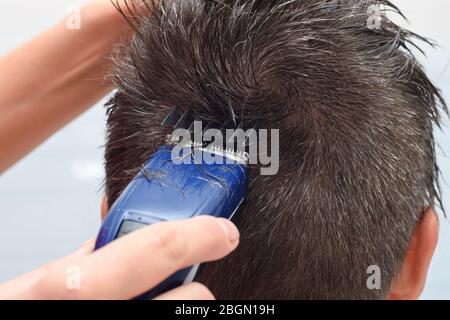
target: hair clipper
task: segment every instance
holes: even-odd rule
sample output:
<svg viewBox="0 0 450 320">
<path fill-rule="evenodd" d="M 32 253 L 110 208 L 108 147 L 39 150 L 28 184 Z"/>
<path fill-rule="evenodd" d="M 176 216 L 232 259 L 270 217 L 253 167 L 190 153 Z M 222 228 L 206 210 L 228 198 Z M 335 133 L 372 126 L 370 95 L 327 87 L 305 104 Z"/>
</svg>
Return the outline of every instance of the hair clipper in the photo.
<svg viewBox="0 0 450 320">
<path fill-rule="evenodd" d="M 231 219 L 244 199 L 247 185 L 246 160 L 245 153 L 223 148 L 214 143 L 206 144 L 202 142 L 190 141 L 182 145 L 185 153 L 182 157 L 193 157 L 194 153 L 198 156 L 196 161 L 180 161 L 174 158 L 174 147 L 180 142 L 169 135 L 165 145 L 161 146 L 150 158 L 139 172 L 124 190 L 111 207 L 98 235 L 95 246 L 96 250 L 119 238 L 148 225 L 159 222 L 186 219 L 201 215 L 210 215 Z M 149 299 L 183 284 L 192 281 L 199 266 L 193 266 L 186 269 L 178 271 L 155 288 L 138 298 Z M 180 113 L 179 108 L 174 108 L 162 123 L 163 127 L 181 128 L 191 130 L 193 126 L 189 119 L 189 112 L 185 113 L 175 122 Z M 205 156 L 212 156 L 223 161 L 216 161 L 212 163 L 204 161 Z"/>
</svg>

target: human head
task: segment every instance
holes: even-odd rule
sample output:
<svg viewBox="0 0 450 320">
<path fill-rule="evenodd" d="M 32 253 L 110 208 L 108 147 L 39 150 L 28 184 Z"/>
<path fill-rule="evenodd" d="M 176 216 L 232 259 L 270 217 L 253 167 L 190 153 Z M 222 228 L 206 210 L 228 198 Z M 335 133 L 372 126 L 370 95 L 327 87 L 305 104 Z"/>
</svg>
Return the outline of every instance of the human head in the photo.
<svg viewBox="0 0 450 320">
<path fill-rule="evenodd" d="M 437 219 L 431 207 L 439 203 L 433 132 L 433 125 L 439 124 L 439 106 L 445 103 L 409 49 L 415 41 L 424 39 L 397 26 L 385 16 L 375 28 L 369 27 L 368 7 L 373 1 L 349 0 L 335 1 L 313 0 L 282 1 L 270 0 L 213 1 L 201 0 L 161 1 L 158 6 L 147 0 L 150 10 L 145 14 L 140 13 L 127 17 L 138 32 L 133 41 L 118 55 L 115 76 L 118 90 L 108 105 L 108 135 L 106 147 L 106 191 L 109 202 L 113 202 L 142 165 L 164 141 L 167 131 L 159 126 L 174 104 L 218 123 L 231 120 L 230 106 L 238 111 L 246 122 L 259 118 L 259 127 L 280 129 L 280 169 L 275 176 L 262 176 L 256 166 L 249 168 L 250 180 L 246 201 L 234 219 L 241 232 L 241 242 L 237 251 L 222 261 L 205 265 L 196 279 L 209 286 L 218 298 L 247 298 L 364 299 L 393 297 L 414 298 L 420 294 L 437 237 Z M 368 266 L 378 266 L 381 273 L 380 291 L 367 288 Z M 377 1 L 393 10 L 397 10 L 388 1 Z M 401 294 L 409 286 L 414 289 Z"/>
</svg>

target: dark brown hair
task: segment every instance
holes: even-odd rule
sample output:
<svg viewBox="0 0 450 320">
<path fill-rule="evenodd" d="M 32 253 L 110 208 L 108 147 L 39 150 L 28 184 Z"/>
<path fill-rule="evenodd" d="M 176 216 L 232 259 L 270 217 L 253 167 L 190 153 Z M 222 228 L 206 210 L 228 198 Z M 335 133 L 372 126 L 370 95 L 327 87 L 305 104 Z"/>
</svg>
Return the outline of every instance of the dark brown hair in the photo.
<svg viewBox="0 0 450 320">
<path fill-rule="evenodd" d="M 378 2 L 387 10 L 401 13 L 390 2 L 350 0 L 335 1 L 313 0 L 280 1 L 270 0 L 161 0 L 159 4 L 145 0 L 148 9 L 133 9 L 133 1 L 129 2 L 131 13 L 126 16 L 137 32 L 129 46 L 125 46 L 118 57 L 115 78 L 118 90 L 108 105 L 108 137 L 106 147 L 106 190 L 111 204 L 164 139 L 167 132 L 159 125 L 173 105 L 192 110 L 198 116 L 220 123 L 231 119 L 233 109 L 246 121 L 260 118 L 260 127 L 280 129 L 280 170 L 276 176 L 261 176 L 256 168 L 250 168 L 250 181 L 246 202 L 234 218 L 242 234 L 240 246 L 235 253 L 221 261 L 204 265 L 196 279 L 209 286 L 218 298 L 333 298 L 385 298 L 401 267 L 412 234 L 426 207 L 439 203 L 433 125 L 439 125 L 439 106 L 446 106 L 440 94 L 427 77 L 410 49 L 427 40 L 399 27 L 383 15 L 378 27 L 372 28 L 367 24 L 372 17 L 367 7 Z M 369 290 L 366 285 L 369 265 L 378 265 L 382 273 L 381 290 Z"/>
</svg>

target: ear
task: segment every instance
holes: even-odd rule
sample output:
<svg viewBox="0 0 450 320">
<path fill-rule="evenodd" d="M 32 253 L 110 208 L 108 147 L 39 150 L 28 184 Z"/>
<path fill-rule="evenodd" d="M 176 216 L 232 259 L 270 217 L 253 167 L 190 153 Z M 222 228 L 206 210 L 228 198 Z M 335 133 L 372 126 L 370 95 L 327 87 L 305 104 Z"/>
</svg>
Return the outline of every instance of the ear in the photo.
<svg viewBox="0 0 450 320">
<path fill-rule="evenodd" d="M 108 201 L 106 194 L 104 194 L 102 198 L 101 211 L 101 218 L 103 222 L 109 210 Z"/>
<path fill-rule="evenodd" d="M 402 270 L 394 284 L 390 294 L 389 299 L 402 300 L 409 300 L 418 299 L 423 291 L 429 267 L 438 241 L 439 225 L 438 217 L 433 209 L 429 208 L 425 213 L 422 219 L 419 223 L 412 238 L 406 257 L 403 264 Z"/>
</svg>

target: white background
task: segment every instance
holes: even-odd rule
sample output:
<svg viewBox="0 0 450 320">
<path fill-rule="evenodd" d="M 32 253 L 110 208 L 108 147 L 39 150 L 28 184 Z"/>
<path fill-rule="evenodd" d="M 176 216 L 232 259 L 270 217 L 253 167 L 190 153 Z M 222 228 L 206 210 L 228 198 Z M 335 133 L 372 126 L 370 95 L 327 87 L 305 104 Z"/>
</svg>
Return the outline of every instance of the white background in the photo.
<svg viewBox="0 0 450 320">
<path fill-rule="evenodd" d="M 104 109 L 100 103 L 50 139 L 44 144 L 6 173 L 0 177 L 0 281 L 4 281 L 71 252 L 87 239 L 94 238 L 100 224 L 101 183 L 103 178 L 102 161 L 105 122 Z M 450 27 L 450 2 L 446 0 L 425 1 L 421 0 L 398 0 L 394 1 L 404 12 L 411 22 L 409 28 L 437 41 L 442 47 L 436 50 L 427 50 L 428 57 L 421 59 L 431 77 L 443 90 L 447 99 L 450 98 L 450 38 L 448 34 Z M 69 7 L 84 2 L 72 0 L 0 0 L 0 55 L 7 53 L 11 49 L 41 32 L 63 17 Z M 423 299 L 450 299 L 450 224 L 442 217 L 440 241 L 430 272 Z M 442 152 L 450 150 L 449 128 L 445 127 L 444 132 L 436 132 L 440 144 L 439 161 L 443 175 L 444 204 L 450 214 L 450 160 Z"/>
</svg>

